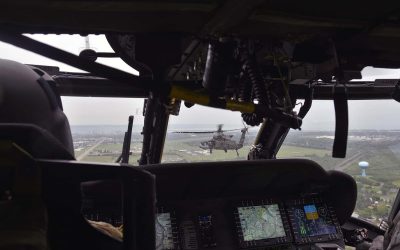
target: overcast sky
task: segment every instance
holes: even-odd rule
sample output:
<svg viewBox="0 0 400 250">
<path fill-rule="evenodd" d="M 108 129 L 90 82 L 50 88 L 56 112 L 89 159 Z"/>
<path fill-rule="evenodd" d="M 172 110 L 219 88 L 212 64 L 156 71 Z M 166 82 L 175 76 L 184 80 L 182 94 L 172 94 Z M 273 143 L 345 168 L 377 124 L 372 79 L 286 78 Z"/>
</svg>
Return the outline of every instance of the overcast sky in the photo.
<svg viewBox="0 0 400 250">
<path fill-rule="evenodd" d="M 127 117 L 131 114 L 135 115 L 135 123 L 144 123 L 141 114 L 143 103 L 143 99 L 105 98 L 94 98 L 62 97 L 64 109 L 72 125 L 88 125 L 99 124 L 121 125 L 127 123 Z M 392 100 L 383 100 L 379 101 L 349 101 L 350 123 L 350 129 L 400 129 L 400 104 Z M 171 116 L 170 124 L 225 124 L 232 126 L 241 126 L 241 120 L 240 113 L 198 106 L 188 109 L 182 105 L 180 117 Z M 303 123 L 303 130 L 315 130 L 322 129 L 333 130 L 335 121 L 333 103 L 332 101 L 314 101 L 312 108 Z M 81 71 L 66 65 L 4 43 L 0 43 L 1 58 L 13 60 L 23 63 L 45 65 L 59 66 L 62 71 Z M 78 35 L 28 35 L 41 41 L 63 49 L 77 55 L 85 47 L 85 38 Z M 400 78 L 400 70 L 367 68 L 362 73 L 365 80 L 372 80 L 376 78 Z M 98 36 L 90 35 L 90 46 L 98 52 L 113 52 L 103 35 Z M 129 72 L 138 74 L 121 60 L 114 58 L 102 58 L 98 62 Z"/>
</svg>

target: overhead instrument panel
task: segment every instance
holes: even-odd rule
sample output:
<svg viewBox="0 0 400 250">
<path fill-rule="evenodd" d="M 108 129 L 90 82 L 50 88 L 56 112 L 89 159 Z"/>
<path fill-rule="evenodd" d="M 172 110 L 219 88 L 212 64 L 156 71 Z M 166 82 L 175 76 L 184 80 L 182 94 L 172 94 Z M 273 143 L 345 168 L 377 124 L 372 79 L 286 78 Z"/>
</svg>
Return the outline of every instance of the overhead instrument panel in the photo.
<svg viewBox="0 0 400 250">
<path fill-rule="evenodd" d="M 283 207 L 277 203 L 267 202 L 263 201 L 255 202 L 251 201 L 241 202 L 241 205 L 237 206 L 235 212 L 236 224 L 240 247 L 243 248 L 274 245 L 286 243 L 291 240 L 289 226 Z"/>
</svg>

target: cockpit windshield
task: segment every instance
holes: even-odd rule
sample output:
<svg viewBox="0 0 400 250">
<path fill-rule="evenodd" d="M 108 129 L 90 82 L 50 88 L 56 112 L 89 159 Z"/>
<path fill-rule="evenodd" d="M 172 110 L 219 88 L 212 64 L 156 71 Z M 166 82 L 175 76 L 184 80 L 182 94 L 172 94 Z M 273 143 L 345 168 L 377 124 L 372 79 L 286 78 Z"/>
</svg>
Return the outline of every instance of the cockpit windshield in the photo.
<svg viewBox="0 0 400 250">
<path fill-rule="evenodd" d="M 314 101 L 312 107 L 303 122 L 302 130 L 291 130 L 277 154 L 277 158 L 306 158 L 317 162 L 327 170 L 338 170 L 350 174 L 356 180 L 358 188 L 358 200 L 353 216 L 360 217 L 377 224 L 386 219 L 400 185 L 400 143 L 400 121 L 399 117 L 400 105 L 392 100 L 370 100 L 366 101 L 349 101 L 350 126 L 346 159 L 331 158 L 335 124 L 333 101 Z M 170 116 L 161 162 L 164 163 L 213 161 L 246 160 L 260 127 L 247 126 L 242 120 L 240 113 L 187 104 L 182 102 L 179 116 Z M 131 140 L 129 163 L 136 165 L 141 156 L 143 139 L 142 131 L 144 124 L 143 110 L 144 98 L 114 98 L 62 97 L 63 105 L 71 125 L 76 159 L 81 161 L 114 163 L 122 153 L 124 134 L 128 126 L 128 117 L 133 114 L 134 118 Z M 101 47 L 102 52 L 112 50 L 108 46 L 104 47 L 105 41 L 102 36 L 89 36 L 90 40 L 77 36 L 46 36 L 41 35 L 32 37 L 77 54 L 85 46 Z M 74 71 L 75 69 L 1 43 L 0 49 L 4 52 L 1 57 L 31 64 L 41 64 L 57 66 L 66 71 Z M 363 73 L 364 79 L 379 78 L 399 78 L 399 71 L 367 68 Z M 101 62 L 121 69 L 129 69 L 121 62 L 109 61 L 105 60 Z"/>
</svg>

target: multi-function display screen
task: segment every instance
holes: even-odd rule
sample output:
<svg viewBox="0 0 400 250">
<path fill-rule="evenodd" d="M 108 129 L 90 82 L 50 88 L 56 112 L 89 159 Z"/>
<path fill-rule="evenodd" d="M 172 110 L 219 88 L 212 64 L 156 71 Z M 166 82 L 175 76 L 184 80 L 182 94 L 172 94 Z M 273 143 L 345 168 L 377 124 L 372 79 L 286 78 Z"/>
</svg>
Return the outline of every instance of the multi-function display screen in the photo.
<svg viewBox="0 0 400 250">
<path fill-rule="evenodd" d="M 156 249 L 159 250 L 174 249 L 174 245 L 172 228 L 171 223 L 171 217 L 170 213 L 157 213 L 156 218 Z"/>
<path fill-rule="evenodd" d="M 275 238 L 281 237 L 285 237 L 286 235 L 281 216 L 278 204 L 273 204 L 269 205 L 262 205 L 254 206 L 238 207 L 238 213 L 242 232 L 244 241 L 254 241 Z"/>
<path fill-rule="evenodd" d="M 322 204 L 306 204 L 304 205 L 297 205 L 292 208 L 293 210 L 294 226 L 297 227 L 297 231 L 300 237 L 308 237 L 324 235 L 337 233 L 335 224 L 330 217 L 326 205 Z"/>
</svg>

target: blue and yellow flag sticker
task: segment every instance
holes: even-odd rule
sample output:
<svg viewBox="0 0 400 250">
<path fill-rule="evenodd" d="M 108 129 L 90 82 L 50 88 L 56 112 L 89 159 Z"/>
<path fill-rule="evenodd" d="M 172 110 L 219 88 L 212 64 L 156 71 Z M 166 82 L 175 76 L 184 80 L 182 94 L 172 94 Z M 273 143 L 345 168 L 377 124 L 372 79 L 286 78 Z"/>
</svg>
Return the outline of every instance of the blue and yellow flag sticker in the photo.
<svg viewBox="0 0 400 250">
<path fill-rule="evenodd" d="M 304 205 L 304 210 L 306 214 L 306 218 L 309 220 L 317 220 L 319 218 L 316 207 L 315 205 L 306 205 L 305 207 Z"/>
</svg>

